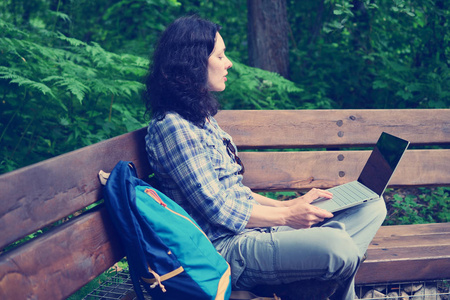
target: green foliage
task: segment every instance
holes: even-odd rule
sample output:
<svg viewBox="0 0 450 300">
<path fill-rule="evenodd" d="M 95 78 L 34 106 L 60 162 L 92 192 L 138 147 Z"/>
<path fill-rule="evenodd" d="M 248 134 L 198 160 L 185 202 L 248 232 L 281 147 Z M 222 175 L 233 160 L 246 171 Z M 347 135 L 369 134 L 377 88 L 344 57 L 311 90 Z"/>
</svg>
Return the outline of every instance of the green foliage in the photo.
<svg viewBox="0 0 450 300">
<path fill-rule="evenodd" d="M 138 96 L 143 85 L 141 81 L 148 67 L 148 60 L 140 57 L 127 54 L 116 54 L 106 51 L 97 43 L 87 43 L 41 28 L 30 30 L 19 30 L 10 23 L 0 21 L 0 104 L 2 117 L 0 123 L 0 154 L 2 158 L 0 173 L 94 143 L 143 126 L 142 105 Z"/>
<path fill-rule="evenodd" d="M 259 194 L 269 198 L 282 201 L 284 200 L 288 200 L 299 197 L 300 196 L 299 193 L 295 192 L 283 191 L 279 192 L 260 192 Z"/>
<path fill-rule="evenodd" d="M 283 109 L 316 108 L 328 108 L 330 104 L 325 102 L 317 103 L 304 101 L 303 96 L 304 89 L 300 87 L 293 82 L 282 77 L 278 74 L 247 66 L 238 62 L 234 62 L 233 66 L 229 71 L 227 88 L 220 96 L 223 109 Z"/>
<path fill-rule="evenodd" d="M 154 45 L 159 35 L 164 29 L 166 25 L 175 19 L 174 15 L 179 10 L 181 3 L 175 0 L 122 0 L 120 1 L 109 1 L 108 5 L 103 6 L 105 12 L 101 18 L 101 23 L 104 27 L 95 32 L 92 39 L 101 43 L 103 47 L 111 51 L 146 56 L 152 51 L 151 46 Z M 84 1 L 88 3 L 93 1 Z"/>
<path fill-rule="evenodd" d="M 329 1 L 289 1 L 290 22 L 292 31 L 291 66 L 293 81 L 308 87 L 307 91 L 315 99 L 329 98 L 334 102 L 336 108 L 442 108 L 450 106 L 450 57 L 450 34 L 448 30 L 450 11 L 448 1 L 438 0 L 393 1 L 383 0 L 375 2 L 371 1 L 327 0 Z"/>
<path fill-rule="evenodd" d="M 401 194 L 395 193 L 388 203 L 389 211 L 388 216 L 384 225 L 417 224 L 446 222 L 450 222 L 450 188 L 446 187 L 438 187 L 436 188 L 419 188 L 416 193 Z"/>
</svg>

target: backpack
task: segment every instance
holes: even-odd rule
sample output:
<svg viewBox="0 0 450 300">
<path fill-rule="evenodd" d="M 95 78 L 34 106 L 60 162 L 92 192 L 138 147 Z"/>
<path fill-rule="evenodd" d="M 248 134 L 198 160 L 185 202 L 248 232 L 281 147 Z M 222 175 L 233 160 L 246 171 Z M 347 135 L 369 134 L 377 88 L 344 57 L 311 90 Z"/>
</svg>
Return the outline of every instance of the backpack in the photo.
<svg viewBox="0 0 450 300">
<path fill-rule="evenodd" d="M 227 262 L 217 251 L 204 233 L 193 219 L 179 205 L 138 177 L 134 164 L 130 162 L 120 161 L 112 171 L 104 187 L 105 204 L 125 250 L 129 266 L 131 279 L 138 299 L 144 300 L 141 284 L 154 300 L 197 299 L 195 300 L 210 299 L 225 300 L 229 299 L 231 291 L 230 268 Z"/>
</svg>

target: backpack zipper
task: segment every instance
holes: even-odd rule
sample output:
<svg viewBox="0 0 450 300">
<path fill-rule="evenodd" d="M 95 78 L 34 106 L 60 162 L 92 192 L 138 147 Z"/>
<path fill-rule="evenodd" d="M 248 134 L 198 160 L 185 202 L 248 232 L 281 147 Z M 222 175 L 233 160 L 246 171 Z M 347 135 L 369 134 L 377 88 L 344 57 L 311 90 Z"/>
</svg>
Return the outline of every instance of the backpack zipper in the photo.
<svg viewBox="0 0 450 300">
<path fill-rule="evenodd" d="M 151 197 L 161 205 L 166 208 L 167 208 L 167 204 L 163 202 L 163 201 L 155 191 L 151 189 L 147 188 L 146 190 L 145 188 L 145 193 L 149 195 Z"/>
<path fill-rule="evenodd" d="M 169 208 L 166 203 L 162 200 L 156 192 L 152 189 L 147 188 L 146 190 L 145 188 L 145 193 L 147 194 L 158 203 L 172 213 L 181 217 L 188 221 L 193 225 L 210 241 L 209 239 L 202 229 L 195 223 L 189 218 Z"/>
</svg>

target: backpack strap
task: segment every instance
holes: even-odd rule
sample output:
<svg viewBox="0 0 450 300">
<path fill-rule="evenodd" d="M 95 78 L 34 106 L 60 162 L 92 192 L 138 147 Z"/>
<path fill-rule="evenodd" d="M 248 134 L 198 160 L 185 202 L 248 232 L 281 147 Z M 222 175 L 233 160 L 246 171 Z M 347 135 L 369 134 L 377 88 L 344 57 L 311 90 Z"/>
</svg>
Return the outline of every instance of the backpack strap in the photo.
<svg viewBox="0 0 450 300">
<path fill-rule="evenodd" d="M 181 266 L 178 268 L 166 274 L 162 275 L 157 274 L 157 273 L 148 266 L 148 269 L 150 273 L 154 275 L 155 278 L 150 278 L 152 279 L 141 277 L 141 279 L 145 282 L 151 284 L 150 288 L 154 288 L 159 285 L 159 286 L 164 293 L 166 291 L 164 286 L 162 282 L 176 276 L 184 271 L 183 267 Z"/>
<path fill-rule="evenodd" d="M 252 293 L 247 291 L 232 291 L 229 299 L 232 300 L 283 300 L 274 294 L 274 297 L 259 297 Z"/>
</svg>

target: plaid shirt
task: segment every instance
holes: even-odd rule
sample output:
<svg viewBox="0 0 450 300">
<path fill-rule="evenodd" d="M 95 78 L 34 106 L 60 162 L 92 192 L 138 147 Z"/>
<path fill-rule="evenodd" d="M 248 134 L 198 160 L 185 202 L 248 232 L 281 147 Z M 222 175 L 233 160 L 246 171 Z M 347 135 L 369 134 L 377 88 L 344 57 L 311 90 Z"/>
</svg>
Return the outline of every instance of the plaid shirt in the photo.
<svg viewBox="0 0 450 300">
<path fill-rule="evenodd" d="M 149 125 L 146 137 L 146 148 L 150 164 L 158 180 L 160 190 L 184 208 L 202 228 L 213 243 L 217 239 L 243 232 L 250 217 L 253 205 L 257 203 L 251 194 L 251 190 L 242 184 L 242 175 L 237 175 L 241 168 L 228 153 L 223 138 L 232 140 L 230 136 L 219 127 L 215 119 L 211 117 L 201 129 L 175 113 L 169 113 L 162 121 L 153 120 Z"/>
</svg>

